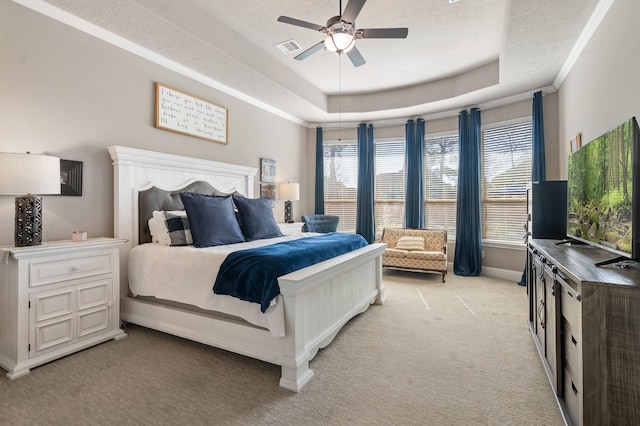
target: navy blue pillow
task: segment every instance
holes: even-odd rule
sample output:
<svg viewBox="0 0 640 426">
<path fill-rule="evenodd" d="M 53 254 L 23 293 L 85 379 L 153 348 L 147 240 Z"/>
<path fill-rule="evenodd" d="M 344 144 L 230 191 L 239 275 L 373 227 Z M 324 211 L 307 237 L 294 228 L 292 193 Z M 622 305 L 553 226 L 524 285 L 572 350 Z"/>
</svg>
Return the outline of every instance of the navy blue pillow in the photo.
<svg viewBox="0 0 640 426">
<path fill-rule="evenodd" d="M 279 227 L 275 221 L 269 200 L 261 198 L 257 199 L 251 199 L 240 196 L 233 195 L 233 201 L 237 207 L 240 218 L 243 231 L 246 239 L 250 241 L 261 239 L 279 237 L 283 235 Z"/>
<path fill-rule="evenodd" d="M 235 214 L 232 201 L 230 196 L 224 197 L 220 197 L 191 193 L 181 193 L 180 196 L 185 208 L 189 222 L 194 246 L 200 248 L 212 246 L 243 242 L 244 238 Z"/>
</svg>

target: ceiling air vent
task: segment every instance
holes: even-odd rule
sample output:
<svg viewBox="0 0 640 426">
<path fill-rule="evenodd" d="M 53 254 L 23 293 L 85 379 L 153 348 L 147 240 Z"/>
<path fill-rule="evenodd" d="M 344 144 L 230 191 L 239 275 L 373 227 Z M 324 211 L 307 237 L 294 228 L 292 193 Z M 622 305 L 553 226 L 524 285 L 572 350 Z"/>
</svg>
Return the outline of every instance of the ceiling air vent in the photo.
<svg viewBox="0 0 640 426">
<path fill-rule="evenodd" d="M 302 49 L 302 47 L 294 40 L 290 40 L 283 42 L 276 45 L 283 53 L 288 54 Z"/>
</svg>

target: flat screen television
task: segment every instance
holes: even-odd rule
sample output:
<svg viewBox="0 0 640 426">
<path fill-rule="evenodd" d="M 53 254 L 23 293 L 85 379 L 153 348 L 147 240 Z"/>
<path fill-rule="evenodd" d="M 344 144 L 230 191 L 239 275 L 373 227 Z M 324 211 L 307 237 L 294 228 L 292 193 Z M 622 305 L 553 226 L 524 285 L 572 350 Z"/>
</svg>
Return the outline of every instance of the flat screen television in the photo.
<svg viewBox="0 0 640 426">
<path fill-rule="evenodd" d="M 627 259 L 640 260 L 640 176 L 639 163 L 640 153 L 638 125 L 635 117 L 595 139 L 569 155 L 568 168 L 567 198 L 568 202 L 567 215 L 567 237 L 608 250 L 617 255 L 608 261 L 600 262 L 599 266 Z"/>
</svg>

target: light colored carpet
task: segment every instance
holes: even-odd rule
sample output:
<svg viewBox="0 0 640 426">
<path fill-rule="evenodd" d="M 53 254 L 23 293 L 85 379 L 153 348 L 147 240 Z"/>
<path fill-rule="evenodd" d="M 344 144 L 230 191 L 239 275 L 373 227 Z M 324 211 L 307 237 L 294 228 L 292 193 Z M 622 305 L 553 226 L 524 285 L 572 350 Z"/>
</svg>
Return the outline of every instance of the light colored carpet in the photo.
<svg viewBox="0 0 640 426">
<path fill-rule="evenodd" d="M 449 274 L 444 285 L 439 275 L 384 271 L 388 302 L 381 306 L 375 305 L 346 325 L 331 345 L 320 351 L 310 366 L 317 374 L 301 393 L 295 394 L 278 387 L 280 367 L 133 325 L 127 327 L 128 337 L 117 342 L 111 341 L 34 369 L 26 376 L 14 381 L 0 377 L 0 424 L 83 424 L 161 425 L 165 424 L 264 425 L 563 425 L 560 414 L 527 326 L 526 289 L 511 282 L 482 277 L 464 278 Z"/>
</svg>

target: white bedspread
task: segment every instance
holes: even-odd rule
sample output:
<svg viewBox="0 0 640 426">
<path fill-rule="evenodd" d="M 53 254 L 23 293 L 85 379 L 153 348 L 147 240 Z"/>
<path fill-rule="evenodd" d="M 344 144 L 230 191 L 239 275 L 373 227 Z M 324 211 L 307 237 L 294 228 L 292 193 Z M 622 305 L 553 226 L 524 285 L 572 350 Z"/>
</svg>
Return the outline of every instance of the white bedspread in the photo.
<svg viewBox="0 0 640 426">
<path fill-rule="evenodd" d="M 192 246 L 172 247 L 151 243 L 135 246 L 129 253 L 129 287 L 134 296 L 149 296 L 196 306 L 203 309 L 219 312 L 240 317 L 252 324 L 267 328 L 273 336 L 284 336 L 284 316 L 282 296 L 278 294 L 264 314 L 261 312 L 259 303 L 248 302 L 231 296 L 214 294 L 212 289 L 220 266 L 229 253 L 244 249 L 263 246 L 279 242 L 317 235 L 313 233 L 297 233 L 277 238 L 205 248 L 196 248 Z"/>
</svg>

